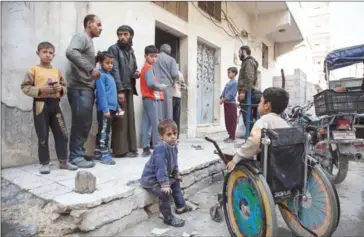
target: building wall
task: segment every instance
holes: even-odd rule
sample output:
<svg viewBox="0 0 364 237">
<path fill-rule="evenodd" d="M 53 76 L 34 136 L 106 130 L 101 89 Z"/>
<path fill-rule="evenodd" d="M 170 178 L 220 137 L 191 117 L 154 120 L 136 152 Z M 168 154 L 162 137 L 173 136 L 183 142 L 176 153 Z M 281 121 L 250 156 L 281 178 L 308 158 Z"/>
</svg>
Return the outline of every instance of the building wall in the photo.
<svg viewBox="0 0 364 237">
<path fill-rule="evenodd" d="M 41 41 L 51 41 L 56 47 L 56 56 L 52 64 L 65 72 L 67 62 L 65 55 L 65 50 L 74 34 L 83 31 L 82 21 L 86 14 L 93 13 L 99 16 L 103 25 L 103 31 L 100 37 L 94 40 L 96 50 L 105 50 L 117 41 L 116 32 L 117 27 L 123 24 L 131 25 L 135 32 L 134 47 L 139 69 L 143 63 L 143 53 L 145 45 L 154 44 L 155 25 L 161 25 L 182 36 L 181 43 L 181 57 L 180 68 L 188 83 L 188 90 L 185 94 L 185 106 L 187 111 L 184 111 L 182 117 L 188 137 L 194 137 L 197 129 L 196 118 L 196 93 L 197 41 L 199 40 L 217 49 L 218 61 L 216 96 L 220 94 L 227 80 L 226 69 L 234 64 L 234 55 L 242 43 L 227 36 L 220 28 L 216 26 L 207 18 L 203 16 L 195 3 L 189 2 L 189 22 L 182 20 L 158 6 L 150 2 L 3 2 L 2 7 L 2 79 L 2 142 L 2 167 L 6 167 L 31 163 L 37 161 L 37 139 L 34 129 L 32 114 L 31 110 L 32 100 L 23 94 L 19 87 L 27 68 L 40 62 L 35 53 L 37 44 Z M 250 32 L 250 19 L 236 2 L 232 2 L 227 5 L 227 12 L 239 28 Z M 135 97 L 136 129 L 139 138 L 142 110 L 140 97 Z M 262 77 L 262 88 L 272 85 L 272 69 L 261 69 Z M 71 124 L 71 115 L 67 98 L 62 98 L 61 105 L 64 112 L 68 131 Z M 94 113 L 94 121 L 90 135 L 86 145 L 87 150 L 91 153 L 96 133 L 96 121 Z M 253 54 L 261 64 L 261 50 L 259 42 L 254 42 Z M 220 125 L 224 124 L 222 117 L 222 109 L 216 102 L 215 107 L 215 115 L 218 119 Z M 273 66 L 273 43 L 266 39 L 262 39 L 270 48 L 270 65 Z M 51 137 L 50 147 L 52 159 L 55 159 L 54 144 Z M 227 29 L 226 25 L 222 25 Z"/>
</svg>

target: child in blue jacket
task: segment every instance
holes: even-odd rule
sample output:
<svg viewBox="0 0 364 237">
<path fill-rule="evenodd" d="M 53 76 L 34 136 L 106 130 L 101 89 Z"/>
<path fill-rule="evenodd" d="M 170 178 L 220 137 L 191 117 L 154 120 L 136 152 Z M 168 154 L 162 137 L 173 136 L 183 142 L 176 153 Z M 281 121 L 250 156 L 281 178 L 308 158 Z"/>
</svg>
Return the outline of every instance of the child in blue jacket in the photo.
<svg viewBox="0 0 364 237">
<path fill-rule="evenodd" d="M 109 139 L 111 123 L 114 118 L 120 117 L 123 113 L 119 106 L 117 99 L 117 91 L 115 82 L 113 78 L 110 73 L 113 67 L 113 56 L 106 51 L 102 52 L 98 52 L 96 57 L 96 61 L 100 63 L 101 67 L 100 72 L 100 78 L 96 82 L 96 97 L 97 111 L 98 129 L 98 133 L 96 139 L 96 143 L 95 156 L 97 160 L 104 164 L 110 165 L 114 165 L 115 161 L 113 160 L 109 151 Z"/>
<path fill-rule="evenodd" d="M 179 172 L 178 164 L 177 133 L 177 126 L 175 122 L 171 120 L 164 120 L 159 123 L 158 127 L 158 131 L 161 141 L 155 148 L 151 157 L 145 165 L 140 182 L 141 184 L 147 191 L 152 193 L 159 198 L 159 207 L 164 219 L 164 223 L 176 227 L 180 227 L 184 226 L 185 222 L 184 220 L 172 214 L 171 207 L 171 196 L 173 197 L 176 208 L 175 213 L 180 214 L 191 211 L 192 209 L 184 200 L 180 185 L 182 178 Z"/>
</svg>

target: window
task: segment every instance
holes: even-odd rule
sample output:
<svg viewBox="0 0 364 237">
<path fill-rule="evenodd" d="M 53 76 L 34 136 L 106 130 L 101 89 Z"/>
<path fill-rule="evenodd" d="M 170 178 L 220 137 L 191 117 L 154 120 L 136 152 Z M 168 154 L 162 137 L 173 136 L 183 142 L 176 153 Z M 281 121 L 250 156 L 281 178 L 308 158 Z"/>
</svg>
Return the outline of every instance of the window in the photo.
<svg viewBox="0 0 364 237">
<path fill-rule="evenodd" d="M 217 21 L 221 22 L 221 2 L 213 1 L 199 1 L 198 3 L 198 7 L 200 8 L 211 16 L 215 18 Z"/>
<path fill-rule="evenodd" d="M 186 21 L 188 21 L 188 2 L 184 2 L 166 1 L 154 1 L 153 3 L 157 4 L 158 5 L 168 11 L 182 19 Z"/>
<path fill-rule="evenodd" d="M 262 66 L 267 69 L 268 69 L 268 46 L 266 46 L 263 42 L 262 45 Z"/>
</svg>

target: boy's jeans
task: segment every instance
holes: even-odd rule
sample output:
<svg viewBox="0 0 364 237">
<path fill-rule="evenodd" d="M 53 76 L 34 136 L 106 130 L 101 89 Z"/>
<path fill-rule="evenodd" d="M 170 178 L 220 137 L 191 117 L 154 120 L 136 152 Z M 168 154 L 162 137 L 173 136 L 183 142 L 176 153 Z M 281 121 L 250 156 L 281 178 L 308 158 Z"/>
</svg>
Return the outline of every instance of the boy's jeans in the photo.
<svg viewBox="0 0 364 237">
<path fill-rule="evenodd" d="M 172 215 L 171 206 L 171 196 L 172 196 L 174 200 L 177 209 L 185 207 L 185 200 L 184 200 L 180 186 L 180 182 L 172 178 L 171 177 L 169 181 L 172 190 L 172 194 L 170 197 L 161 191 L 161 187 L 159 185 L 151 188 L 147 188 L 146 190 L 152 193 L 158 197 L 159 199 L 159 205 L 160 211 L 165 219 L 169 219 Z"/>
<path fill-rule="evenodd" d="M 49 147 L 48 143 L 49 137 L 49 128 L 51 128 L 54 137 L 57 156 L 59 160 L 67 160 L 67 146 L 68 138 L 67 131 L 65 125 L 63 114 L 59 105 L 59 99 L 52 99 L 34 99 L 33 106 L 33 112 L 35 128 L 38 139 L 38 153 L 40 164 L 45 165 L 50 164 Z"/>
<path fill-rule="evenodd" d="M 157 113 L 157 103 L 159 103 L 159 101 L 155 101 L 151 99 L 145 98 L 143 100 L 143 106 L 142 125 L 141 132 L 142 140 L 142 144 L 143 148 L 145 148 L 149 147 L 150 143 L 149 138 L 149 129 L 151 126 L 152 146 L 156 146 L 159 141 L 158 130 L 158 123 L 159 121 Z"/>
<path fill-rule="evenodd" d="M 113 119 L 113 115 L 114 117 L 116 113 L 115 111 L 110 111 L 110 113 L 111 117 L 109 118 L 104 117 L 104 113 L 102 111 L 98 111 L 97 113 L 98 127 L 98 132 L 96 138 L 96 146 L 98 150 L 99 148 L 100 154 L 101 156 L 105 156 L 104 155 L 109 153 L 109 148 L 110 132 L 111 124 Z"/>
<path fill-rule="evenodd" d="M 95 95 L 93 90 L 89 89 L 80 89 L 68 88 L 68 99 L 71 107 L 72 115 L 72 123 L 69 148 L 70 150 L 70 162 L 74 164 L 84 160 L 86 155 L 85 150 L 83 146 L 87 139 L 91 128 L 93 117 L 93 108 Z"/>
</svg>

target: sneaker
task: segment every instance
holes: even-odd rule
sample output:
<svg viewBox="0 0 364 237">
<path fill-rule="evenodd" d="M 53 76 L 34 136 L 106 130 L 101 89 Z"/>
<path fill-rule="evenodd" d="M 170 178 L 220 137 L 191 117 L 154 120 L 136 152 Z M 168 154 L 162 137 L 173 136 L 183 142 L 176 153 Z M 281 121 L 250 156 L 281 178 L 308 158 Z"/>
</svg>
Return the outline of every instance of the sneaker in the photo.
<svg viewBox="0 0 364 237">
<path fill-rule="evenodd" d="M 180 218 L 175 216 L 170 216 L 172 217 L 166 218 L 164 219 L 163 222 L 168 225 L 175 227 L 183 227 L 185 223 L 185 221 L 184 220 Z"/>
<path fill-rule="evenodd" d="M 72 164 L 66 160 L 60 160 L 60 164 L 59 165 L 60 169 L 73 170 L 77 170 L 78 168 L 78 167 Z"/>
<path fill-rule="evenodd" d="M 100 163 L 108 165 L 115 165 L 116 162 L 113 160 L 110 154 L 107 154 L 103 155 L 100 159 Z"/>
<path fill-rule="evenodd" d="M 50 174 L 50 168 L 49 164 L 45 165 L 41 165 L 40 169 L 39 170 L 40 174 Z"/>
<path fill-rule="evenodd" d="M 71 163 L 74 165 L 78 167 L 79 168 L 91 168 L 95 166 L 95 163 L 91 161 L 88 161 L 84 159 L 81 160 L 77 162 Z"/>
<path fill-rule="evenodd" d="M 151 152 L 148 146 L 147 148 L 143 148 L 142 158 L 143 157 L 147 157 L 151 155 Z"/>
<path fill-rule="evenodd" d="M 225 143 L 233 143 L 235 140 L 231 138 L 227 138 L 229 139 L 225 139 L 224 142 Z"/>
<path fill-rule="evenodd" d="M 133 158 L 138 157 L 138 152 L 129 152 L 125 154 L 114 154 L 114 157 L 129 158 Z"/>
</svg>

